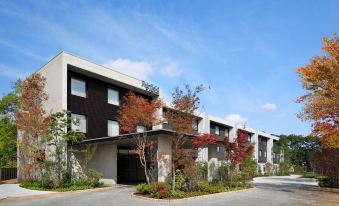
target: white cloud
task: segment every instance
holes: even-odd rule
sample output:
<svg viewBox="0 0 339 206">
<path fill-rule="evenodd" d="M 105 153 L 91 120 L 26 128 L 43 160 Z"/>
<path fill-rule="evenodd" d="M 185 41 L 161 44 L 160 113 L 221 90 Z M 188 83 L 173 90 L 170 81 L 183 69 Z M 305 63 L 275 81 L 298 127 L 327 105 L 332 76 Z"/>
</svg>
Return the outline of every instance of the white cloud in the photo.
<svg viewBox="0 0 339 206">
<path fill-rule="evenodd" d="M 237 125 L 239 126 L 243 126 L 247 123 L 247 119 L 243 117 L 239 114 L 231 114 L 227 115 L 225 119 L 228 121 L 232 122 Z"/>
<path fill-rule="evenodd" d="M 165 65 L 161 72 L 163 76 L 172 78 L 173 77 L 180 76 L 182 72 L 182 70 L 175 65 L 177 64 L 172 63 L 168 63 L 170 64 Z"/>
<path fill-rule="evenodd" d="M 143 61 L 134 61 L 127 59 L 119 59 L 121 58 L 114 60 L 107 61 L 109 62 L 103 65 L 107 67 L 108 67 L 120 72 L 131 76 L 142 80 L 147 80 L 151 74 L 152 74 L 154 69 L 150 63 Z"/>
<path fill-rule="evenodd" d="M 275 110 L 277 108 L 276 104 L 272 103 L 264 103 L 266 104 L 262 105 L 262 108 L 268 110 Z"/>
</svg>

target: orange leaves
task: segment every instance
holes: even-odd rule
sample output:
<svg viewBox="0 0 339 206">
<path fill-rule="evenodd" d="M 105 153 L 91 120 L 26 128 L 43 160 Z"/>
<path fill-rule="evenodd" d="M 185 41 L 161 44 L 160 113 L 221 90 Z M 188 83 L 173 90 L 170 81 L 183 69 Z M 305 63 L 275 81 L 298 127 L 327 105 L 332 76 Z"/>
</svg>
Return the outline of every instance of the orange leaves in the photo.
<svg viewBox="0 0 339 206">
<path fill-rule="evenodd" d="M 323 146 L 331 148 L 339 148 L 339 96 L 339 38 L 334 34 L 333 39 L 322 38 L 324 45 L 322 48 L 325 54 L 324 56 L 315 56 L 308 65 L 301 67 L 297 70 L 297 73 L 301 79 L 302 87 L 308 91 L 308 93 L 300 97 L 297 101 L 299 103 L 304 103 L 304 108 L 297 116 L 303 120 L 313 121 L 313 133 L 318 136 L 319 136 Z"/>
<path fill-rule="evenodd" d="M 118 120 L 121 126 L 122 130 L 129 133 L 134 132 L 137 126 L 144 126 L 146 129 L 156 124 L 158 120 L 156 116 L 156 111 L 161 108 L 163 104 L 161 100 L 156 100 L 150 101 L 146 99 L 141 96 L 138 96 L 131 92 L 130 92 L 123 98 L 123 104 L 119 111 Z"/>
</svg>

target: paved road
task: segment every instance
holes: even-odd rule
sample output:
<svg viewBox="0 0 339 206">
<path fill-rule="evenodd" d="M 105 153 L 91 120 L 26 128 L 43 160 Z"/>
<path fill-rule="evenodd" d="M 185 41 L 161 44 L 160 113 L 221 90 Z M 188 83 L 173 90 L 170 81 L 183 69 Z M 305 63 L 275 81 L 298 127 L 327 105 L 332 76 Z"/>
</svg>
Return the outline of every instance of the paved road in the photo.
<svg viewBox="0 0 339 206">
<path fill-rule="evenodd" d="M 314 185 L 318 184 L 313 179 L 305 179 L 294 176 L 283 176 L 281 177 L 263 177 L 255 179 L 255 188 L 244 191 L 221 194 L 211 197 L 207 197 L 191 200 L 183 200 L 171 203 L 163 202 L 157 202 L 131 197 L 131 193 L 134 191 L 134 187 L 112 190 L 108 190 L 90 191 L 70 193 L 44 195 L 39 197 L 13 198 L 8 198 L 0 201 L 0 205 L 31 205 L 38 206 L 42 205 L 55 206 L 67 205 L 78 206 L 97 205 L 110 206 L 114 205 L 118 206 L 133 205 L 147 206 L 156 205 L 190 205 L 194 206 L 203 205 L 213 205 L 252 206 L 301 205 L 339 205 L 339 193 L 324 192 Z"/>
</svg>

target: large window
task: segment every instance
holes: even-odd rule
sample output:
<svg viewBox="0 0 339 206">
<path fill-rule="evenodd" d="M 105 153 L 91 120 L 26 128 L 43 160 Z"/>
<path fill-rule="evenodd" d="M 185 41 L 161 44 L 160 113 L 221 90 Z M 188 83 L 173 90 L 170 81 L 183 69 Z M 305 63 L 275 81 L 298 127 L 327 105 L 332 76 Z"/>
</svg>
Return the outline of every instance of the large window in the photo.
<svg viewBox="0 0 339 206">
<path fill-rule="evenodd" d="M 87 120 L 85 115 L 75 114 L 72 113 L 71 116 L 72 118 L 77 120 L 78 122 L 77 126 L 76 124 L 72 124 L 71 128 L 73 129 L 71 130 L 76 130 L 81 132 L 83 133 L 87 133 Z"/>
<path fill-rule="evenodd" d="M 117 121 L 108 120 L 108 136 L 110 137 L 114 136 L 118 136 L 119 134 L 119 125 Z"/>
<path fill-rule="evenodd" d="M 119 101 L 119 92 L 116 90 L 112 89 L 108 89 L 108 103 L 111 104 L 119 106 L 120 102 Z"/>
<path fill-rule="evenodd" d="M 82 97 L 85 97 L 86 99 L 86 82 L 81 80 L 72 78 L 71 81 L 71 94 L 74 95 Z"/>
<path fill-rule="evenodd" d="M 220 134 L 220 131 L 219 126 L 215 126 L 215 134 L 218 135 Z"/>
</svg>

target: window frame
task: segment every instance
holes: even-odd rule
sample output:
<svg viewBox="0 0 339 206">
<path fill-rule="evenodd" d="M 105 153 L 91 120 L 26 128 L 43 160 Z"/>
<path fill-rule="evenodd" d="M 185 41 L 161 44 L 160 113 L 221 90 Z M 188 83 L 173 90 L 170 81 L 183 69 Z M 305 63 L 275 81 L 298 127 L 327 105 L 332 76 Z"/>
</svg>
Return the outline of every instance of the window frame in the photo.
<svg viewBox="0 0 339 206">
<path fill-rule="evenodd" d="M 213 132 L 217 135 L 220 135 L 220 127 L 216 125 L 214 127 L 215 132 Z M 218 131 L 218 132 L 217 133 L 217 131 Z"/>
<path fill-rule="evenodd" d="M 88 118 L 86 114 L 76 113 L 71 112 L 71 117 L 71 118 L 75 118 L 73 117 L 72 116 L 73 115 L 84 116 L 85 118 L 85 122 L 86 120 L 85 124 L 86 122 L 85 129 L 86 131 L 85 132 L 78 130 L 80 132 L 84 134 L 87 134 L 88 132 Z M 71 128 L 73 131 L 73 124 L 71 124 Z M 79 122 L 79 126 L 77 127 L 81 128 L 80 125 L 80 120 Z"/>
<path fill-rule="evenodd" d="M 108 87 L 107 90 L 107 103 L 111 105 L 120 106 L 120 91 L 117 89 L 113 89 L 115 88 Z M 118 97 L 117 101 L 117 104 L 110 102 L 109 94 L 110 92 L 109 93 L 110 89 L 111 91 L 115 91 L 117 94 L 117 99 Z"/>
<path fill-rule="evenodd" d="M 118 121 L 110 119 L 108 119 L 107 122 L 107 136 L 109 137 L 113 137 L 121 135 L 120 134 L 120 125 Z M 109 126 L 109 122 L 116 122 L 118 126 L 118 134 L 116 135 L 110 135 L 109 131 L 110 133 Z"/>
<path fill-rule="evenodd" d="M 87 84 L 86 80 L 80 79 L 81 78 L 71 77 L 70 84 L 70 91 L 71 89 L 70 93 L 71 95 L 79 97 L 86 98 L 88 97 L 87 90 Z M 75 81 L 83 82 L 85 87 L 84 96 L 78 94 L 74 94 L 73 91 L 72 82 Z"/>
</svg>

